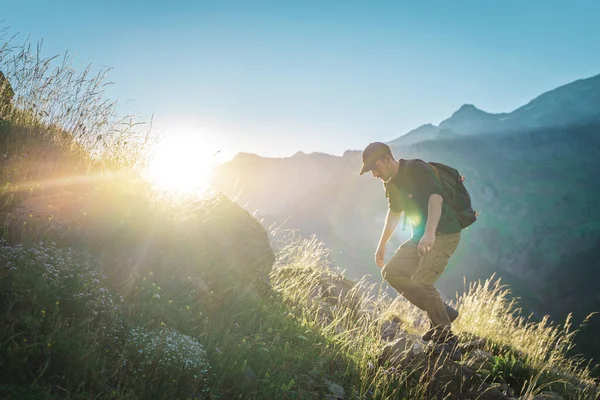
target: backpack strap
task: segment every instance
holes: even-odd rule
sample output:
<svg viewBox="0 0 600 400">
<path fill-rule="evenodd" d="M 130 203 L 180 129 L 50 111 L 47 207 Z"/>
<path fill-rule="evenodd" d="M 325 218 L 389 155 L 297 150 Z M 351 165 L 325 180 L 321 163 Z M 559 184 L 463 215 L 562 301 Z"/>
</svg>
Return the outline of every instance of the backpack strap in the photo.
<svg viewBox="0 0 600 400">
<path fill-rule="evenodd" d="M 406 182 L 410 184 L 410 180 L 408 176 L 408 167 L 412 165 L 413 164 L 415 160 L 411 159 L 404 159 L 401 166 L 403 169 L 404 177 Z"/>
<path fill-rule="evenodd" d="M 408 159 L 403 159 L 401 163 L 401 167 L 403 170 L 404 177 L 407 184 L 411 184 L 408 175 L 408 167 L 413 164 L 414 160 Z M 404 211 L 403 222 L 402 231 L 405 231 L 408 217 L 406 213 L 406 211 Z"/>
</svg>

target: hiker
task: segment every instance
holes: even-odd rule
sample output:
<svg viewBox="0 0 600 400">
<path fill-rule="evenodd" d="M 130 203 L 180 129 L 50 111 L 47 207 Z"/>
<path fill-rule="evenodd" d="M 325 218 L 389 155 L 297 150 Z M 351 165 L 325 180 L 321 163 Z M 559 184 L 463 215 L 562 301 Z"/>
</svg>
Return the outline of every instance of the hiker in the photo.
<svg viewBox="0 0 600 400">
<path fill-rule="evenodd" d="M 427 163 L 421 160 L 395 159 L 389 146 L 379 141 L 368 145 L 362 153 L 363 164 L 360 175 L 370 171 L 373 177 L 380 179 L 384 182 L 389 207 L 383 231 L 376 251 L 375 260 L 381 271 L 383 278 L 396 290 L 417 307 L 426 312 L 430 320 L 430 328 L 423 336 L 423 340 L 432 342 L 434 348 L 438 345 L 450 345 L 451 351 L 460 353 L 457 347 L 458 341 L 451 329 L 451 323 L 458 317 L 458 311 L 443 302 L 434 284 L 444 271 L 449 259 L 459 245 L 461 228 L 473 222 L 474 216 L 468 199 L 469 211 L 467 217 L 472 219 L 465 223 L 460 221 L 455 210 L 445 198 L 448 186 L 443 186 L 439 173 L 433 165 L 448 167 L 438 163 Z M 412 238 L 401 245 L 386 264 L 384 260 L 386 245 L 396 228 L 403 212 L 411 221 L 413 232 Z M 454 170 L 462 188 L 462 177 Z"/>
</svg>

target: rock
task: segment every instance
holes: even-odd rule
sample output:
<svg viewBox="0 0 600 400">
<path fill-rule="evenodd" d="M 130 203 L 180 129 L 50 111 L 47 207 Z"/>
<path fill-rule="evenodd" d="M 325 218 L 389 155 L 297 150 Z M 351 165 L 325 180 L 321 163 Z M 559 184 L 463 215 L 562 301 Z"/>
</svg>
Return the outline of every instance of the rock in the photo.
<svg viewBox="0 0 600 400">
<path fill-rule="evenodd" d="M 401 330 L 399 336 L 395 341 L 389 343 L 384 347 L 378 360 L 378 365 L 383 365 L 387 362 L 390 366 L 397 367 L 405 366 L 418 356 L 424 353 L 424 349 L 420 342 L 415 340 L 407 333 Z"/>
<path fill-rule="evenodd" d="M 312 306 L 313 304 L 317 303 L 321 300 L 323 296 L 322 289 L 320 285 L 316 285 L 311 291 L 308 296 L 307 300 L 308 304 Z"/>
<path fill-rule="evenodd" d="M 545 391 L 533 396 L 529 395 L 530 396 L 523 396 L 518 399 L 520 400 L 563 400 L 565 399 L 561 396 L 555 393 L 549 391 Z"/>
<path fill-rule="evenodd" d="M 340 385 L 329 380 L 325 379 L 324 381 L 327 387 L 328 392 L 329 392 L 326 397 L 327 400 L 342 400 L 346 399 L 346 393 L 344 388 Z"/>
<path fill-rule="evenodd" d="M 471 352 L 476 349 L 483 349 L 483 348 L 486 344 L 486 340 L 484 339 L 474 339 L 476 340 L 471 340 L 467 342 L 458 344 L 460 348 L 464 353 L 468 353 Z"/>
<path fill-rule="evenodd" d="M 10 106 L 12 99 L 14 95 L 14 92 L 11 85 L 9 81 L 0 70 L 0 116 L 4 116 Z"/>
<path fill-rule="evenodd" d="M 250 367 L 246 366 L 242 378 L 242 386 L 247 387 L 251 386 L 255 383 L 257 379 L 257 375 L 256 374 Z"/>
<path fill-rule="evenodd" d="M 397 322 L 391 321 L 386 321 L 381 325 L 380 332 L 380 341 L 384 342 L 393 340 L 400 331 L 400 326 Z"/>
<path fill-rule="evenodd" d="M 327 301 L 323 300 L 322 299 L 319 303 L 319 307 L 317 312 L 318 318 L 320 323 L 327 325 L 329 325 L 333 320 L 333 311 L 331 306 Z"/>
<path fill-rule="evenodd" d="M 467 367 L 457 363 L 447 360 L 440 366 L 439 361 L 431 360 L 427 368 L 431 371 L 430 376 L 429 398 L 436 399 L 468 399 L 475 398 L 479 400 L 509 400 L 510 398 L 497 388 L 491 386 L 481 380 L 473 369 Z"/>
<path fill-rule="evenodd" d="M 197 218 L 203 222 L 203 228 L 209 237 L 219 258 L 224 258 L 228 265 L 236 266 L 241 270 L 237 271 L 247 280 L 258 278 L 268 281 L 270 272 L 275 260 L 275 256 L 270 244 L 268 235 L 264 227 L 247 211 L 224 195 L 218 195 L 198 202 L 196 209 L 200 211 Z M 222 249 L 232 249 L 225 254 Z"/>
<path fill-rule="evenodd" d="M 486 351 L 480 349 L 476 349 L 469 353 L 466 363 L 469 367 L 471 367 L 477 370 L 482 369 L 490 369 L 494 355 Z"/>
</svg>

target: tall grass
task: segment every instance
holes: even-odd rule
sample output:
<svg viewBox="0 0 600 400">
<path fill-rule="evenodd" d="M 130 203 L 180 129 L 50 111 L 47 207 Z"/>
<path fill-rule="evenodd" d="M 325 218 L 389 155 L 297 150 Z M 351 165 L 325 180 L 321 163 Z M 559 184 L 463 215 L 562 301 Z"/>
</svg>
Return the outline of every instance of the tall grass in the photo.
<svg viewBox="0 0 600 400">
<path fill-rule="evenodd" d="M 121 116 L 117 110 L 117 101 L 106 97 L 106 87 L 112 83 L 106 80 L 111 68 L 102 68 L 96 71 L 89 65 L 79 72 L 74 66 L 74 58 L 67 53 L 62 55 L 44 56 L 41 42 L 35 45 L 27 39 L 19 44 L 17 35 L 10 36 L 6 27 L 0 33 L 0 69 L 11 86 L 14 93 L 11 103 L 2 102 L 0 126 L 2 130 L 0 164 L 6 183 L 11 183 L 13 187 L 3 187 L 4 195 L 11 194 L 18 190 L 23 191 L 64 188 L 71 184 L 92 186 L 92 181 L 103 184 L 108 180 L 120 180 L 128 183 L 121 185 L 124 189 L 139 181 L 136 170 L 143 166 L 147 159 L 147 151 L 154 138 L 150 131 L 142 132 L 142 124 L 132 115 Z"/>
<path fill-rule="evenodd" d="M 411 398 L 426 398 L 431 389 L 430 370 L 418 368 L 418 362 L 410 364 L 414 369 L 390 382 L 382 377 L 381 369 L 378 374 L 370 368 L 375 365 L 384 345 L 378 341 L 382 324 L 391 319 L 401 320 L 404 331 L 423 334 L 422 312 L 400 298 L 392 299 L 382 291 L 364 281 L 352 282 L 324 267 L 321 261 L 327 257 L 327 252 L 315 238 L 293 241 L 281 252 L 279 265 L 274 269 L 272 277 L 274 288 L 279 291 L 304 325 L 316 327 L 334 343 L 336 351 L 353 361 L 359 380 L 348 382 L 360 388 L 361 393 L 373 393 L 383 396 L 398 396 L 400 392 Z M 457 305 L 461 315 L 452 327 L 465 343 L 478 338 L 483 338 L 482 349 L 494 354 L 495 368 L 501 368 L 507 360 L 512 359 L 514 364 L 508 374 L 524 374 L 514 377 L 516 393 L 528 398 L 541 391 L 551 389 L 573 399 L 589 399 L 595 396 L 594 382 L 590 377 L 590 364 L 585 364 L 581 358 L 567 356 L 577 330 L 573 330 L 568 319 L 563 326 L 552 325 L 547 316 L 537 323 L 521 316 L 515 299 L 510 296 L 510 290 L 492 278 L 486 281 L 471 284 L 468 291 L 458 297 Z M 490 381 L 489 371 L 482 370 L 480 375 Z M 523 367 L 520 371 L 513 367 L 518 364 Z M 412 338 L 418 342 L 416 335 Z"/>
<path fill-rule="evenodd" d="M 565 385 L 575 382 L 582 382 L 593 385 L 590 375 L 592 366 L 591 361 L 586 362 L 581 356 L 567 356 L 574 346 L 574 338 L 578 331 L 572 327 L 570 315 L 562 325 L 552 324 L 547 314 L 539 321 L 532 320 L 531 316 L 527 317 L 523 316 L 516 299 L 512 296 L 509 288 L 501 284 L 500 279 L 491 279 L 484 282 L 476 282 L 469 285 L 468 291 L 458 297 L 458 306 L 461 311 L 461 317 L 456 321 L 457 329 L 484 338 L 488 341 L 490 350 L 502 352 L 508 351 L 519 355 L 523 362 L 537 372 L 528 379 L 526 395 L 534 393 L 538 387 L 548 386 L 548 380 Z M 582 324 L 586 324 L 591 316 L 590 314 Z"/>
</svg>

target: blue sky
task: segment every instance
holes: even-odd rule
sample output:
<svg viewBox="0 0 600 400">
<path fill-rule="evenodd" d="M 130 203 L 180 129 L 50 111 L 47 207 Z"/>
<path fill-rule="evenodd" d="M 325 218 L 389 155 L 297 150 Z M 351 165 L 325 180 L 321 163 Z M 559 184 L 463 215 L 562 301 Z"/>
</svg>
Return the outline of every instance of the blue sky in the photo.
<svg viewBox="0 0 600 400">
<path fill-rule="evenodd" d="M 23 39 L 30 34 L 33 41 L 44 40 L 45 55 L 75 52 L 77 65 L 92 63 L 92 67 L 111 66 L 109 97 L 119 99 L 121 112 L 133 112 L 146 121 L 154 113 L 156 130 L 183 129 L 205 133 L 214 144 L 230 153 L 244 151 L 270 156 L 289 156 L 297 151 L 341 154 L 347 149 L 360 149 L 373 140 L 391 140 L 424 123 L 439 123 L 466 102 L 490 112 L 509 112 L 543 92 L 572 81 L 600 73 L 599 1 L 455 1 L 408 2 L 394 1 L 112 1 L 11 1 L 2 5 L 3 25 Z"/>
</svg>

